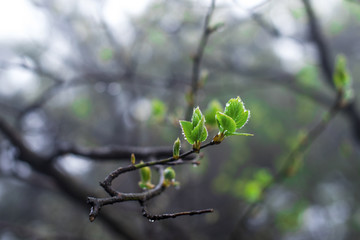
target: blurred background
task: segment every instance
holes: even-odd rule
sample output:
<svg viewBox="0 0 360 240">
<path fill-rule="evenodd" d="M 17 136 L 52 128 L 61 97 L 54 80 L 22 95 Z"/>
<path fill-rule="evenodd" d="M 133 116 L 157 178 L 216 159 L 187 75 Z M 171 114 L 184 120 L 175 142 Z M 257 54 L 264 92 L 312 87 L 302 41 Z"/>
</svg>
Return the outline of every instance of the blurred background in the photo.
<svg viewBox="0 0 360 240">
<path fill-rule="evenodd" d="M 13 0 L 0 3 L 0 239 L 198 239 L 278 239 L 289 240 L 312 239 L 358 239 L 360 234 L 360 174 L 360 108 L 355 96 L 359 90 L 360 38 L 360 2 L 347 0 L 269 0 L 265 1 L 233 0 L 217 1 L 210 25 L 222 23 L 226 24 L 211 35 L 205 49 L 200 72 L 209 76 L 200 84 L 196 104 L 204 111 L 214 98 L 224 105 L 230 98 L 240 96 L 251 113 L 251 119 L 242 131 L 252 133 L 254 137 L 235 136 L 227 139 L 220 145 L 204 149 L 200 166 L 184 165 L 176 167 L 177 179 L 181 184 L 179 189 L 171 188 L 149 202 L 149 211 L 156 214 L 214 207 L 214 213 L 190 217 L 186 216 L 152 223 L 142 216 L 138 202 L 128 202 L 105 206 L 97 219 L 91 224 L 88 219 L 89 207 L 86 203 L 86 196 L 107 196 L 99 184 L 113 169 L 130 164 L 130 158 L 99 159 L 64 150 L 78 147 L 89 150 L 112 146 L 132 146 L 147 149 L 163 146 L 171 148 L 175 138 L 181 137 L 183 150 L 192 148 L 183 140 L 178 120 L 184 119 L 191 83 L 192 57 L 197 50 L 210 1 L 149 0 L 129 1 L 103 0 Z M 354 100 L 334 118 L 311 146 L 292 161 L 291 172 L 262 195 L 261 190 L 278 172 L 281 165 L 303 136 L 317 124 L 331 107 L 337 96 L 330 81 L 336 54 L 345 55 L 353 80 Z M 138 172 L 134 172 L 118 178 L 114 183 L 117 190 L 125 192 L 140 192 Z M 262 203 L 247 218 L 240 232 L 239 221 L 246 208 L 262 199 Z M 216 127 L 209 130 L 209 138 L 217 134 Z"/>
</svg>

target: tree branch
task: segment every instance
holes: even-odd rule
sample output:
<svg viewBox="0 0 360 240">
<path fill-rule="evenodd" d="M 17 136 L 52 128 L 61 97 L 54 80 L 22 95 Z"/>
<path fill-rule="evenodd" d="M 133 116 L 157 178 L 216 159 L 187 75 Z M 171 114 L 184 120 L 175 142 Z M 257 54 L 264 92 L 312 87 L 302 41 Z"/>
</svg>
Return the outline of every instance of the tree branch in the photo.
<svg viewBox="0 0 360 240">
<path fill-rule="evenodd" d="M 160 220 L 162 220 L 170 218 L 175 218 L 181 216 L 187 216 L 198 215 L 206 213 L 210 213 L 214 211 L 213 209 L 194 210 L 190 211 L 179 212 L 170 214 L 153 215 L 148 212 L 143 202 L 139 202 L 142 207 L 142 215 L 148 219 L 152 222 Z"/>
<path fill-rule="evenodd" d="M 158 195 L 164 191 L 167 187 L 164 183 L 163 168 L 161 167 L 159 172 L 160 178 L 158 183 L 155 188 L 146 191 L 141 193 L 125 193 L 119 192 L 112 188 L 112 181 L 122 174 L 128 172 L 137 170 L 145 167 L 152 166 L 160 166 L 167 165 L 170 163 L 174 163 L 181 164 L 185 163 L 186 157 L 196 152 L 195 150 L 191 150 L 180 155 L 178 159 L 171 157 L 165 159 L 146 162 L 143 162 L 125 167 L 120 167 L 112 172 L 107 176 L 103 182 L 99 183 L 110 196 L 111 197 L 104 198 L 88 197 L 88 203 L 91 207 L 89 217 L 89 221 L 94 221 L 103 206 L 119 202 L 130 201 L 138 201 L 142 204 Z M 173 217 L 185 215 L 191 215 L 205 213 L 210 211 L 201 210 L 194 214 L 194 211 L 179 213 L 174 214 L 176 215 L 167 215 L 167 217 L 156 219 L 157 220 Z M 216 143 L 213 141 L 211 141 L 199 148 L 202 149 L 220 143 Z"/>
<path fill-rule="evenodd" d="M 318 50 L 320 65 L 326 81 L 335 91 L 335 87 L 333 83 L 333 68 L 334 70 L 333 61 L 333 57 L 331 56 L 327 41 L 323 35 L 321 29 L 314 11 L 310 1 L 308 0 L 302 0 L 304 6 L 309 20 L 309 28 L 312 39 L 315 45 Z M 342 110 L 346 115 L 354 131 L 353 132 L 359 144 L 360 142 L 360 115 L 357 109 L 355 98 L 354 97 L 353 101 L 346 106 Z"/>
<path fill-rule="evenodd" d="M 157 158 L 163 158 L 168 156 L 172 154 L 172 149 L 169 147 L 146 147 L 124 146 L 110 146 L 93 148 L 89 148 L 74 146 L 62 146 L 50 157 L 53 159 L 64 155 L 71 154 L 88 158 L 92 160 L 114 160 L 125 159 L 129 161 L 130 157 L 132 153 L 138 158 L 142 159 Z"/>
<path fill-rule="evenodd" d="M 333 72 L 333 57 L 331 56 L 327 41 L 325 39 L 321 30 L 320 25 L 314 11 L 312 6 L 309 0 L 302 0 L 304 6 L 308 17 L 309 23 L 309 30 L 311 38 L 315 45 L 318 51 L 318 56 L 321 69 L 325 77 L 326 82 L 334 89 L 333 78 L 332 76 Z"/>
<path fill-rule="evenodd" d="M 237 236 L 239 236 L 241 230 L 246 231 L 246 223 L 255 208 L 264 201 L 267 192 L 275 183 L 280 183 L 286 179 L 291 175 L 290 171 L 293 164 L 297 157 L 305 152 L 312 144 L 325 130 L 331 121 L 339 112 L 342 108 L 346 106 L 343 102 L 343 97 L 342 92 L 339 92 L 336 99 L 335 103 L 333 105 L 324 116 L 322 120 L 307 133 L 307 134 L 290 153 L 279 170 L 271 181 L 262 189 L 261 196 L 260 200 L 251 204 L 245 209 L 231 235 L 231 239 L 238 239 Z"/>
<path fill-rule="evenodd" d="M 212 0 L 211 4 L 205 18 L 205 21 L 203 30 L 198 47 L 196 52 L 192 57 L 193 63 L 192 67 L 191 86 L 189 97 L 188 107 L 186 111 L 185 119 L 190 119 L 192 112 L 196 102 L 196 97 L 198 90 L 198 84 L 200 76 L 200 68 L 203 56 L 204 50 L 207 44 L 209 38 L 211 34 L 217 30 L 217 28 L 212 28 L 209 26 L 211 18 L 213 14 L 215 7 L 215 0 Z"/>
<path fill-rule="evenodd" d="M 18 151 L 18 158 L 23 161 L 28 163 L 32 168 L 38 172 L 47 176 L 54 181 L 61 191 L 63 192 L 75 202 L 79 204 L 80 206 L 85 207 L 84 202 L 85 197 L 89 194 L 90 191 L 86 190 L 85 187 L 78 184 L 75 179 L 73 179 L 55 166 L 52 161 L 49 161 L 49 159 L 39 155 L 27 147 L 23 140 L 15 130 L 9 125 L 0 117 L 0 130 L 4 135 Z M 109 228 L 119 236 L 124 237 L 128 239 L 136 239 L 134 233 L 117 222 L 108 215 L 104 214 L 101 219 Z"/>
</svg>

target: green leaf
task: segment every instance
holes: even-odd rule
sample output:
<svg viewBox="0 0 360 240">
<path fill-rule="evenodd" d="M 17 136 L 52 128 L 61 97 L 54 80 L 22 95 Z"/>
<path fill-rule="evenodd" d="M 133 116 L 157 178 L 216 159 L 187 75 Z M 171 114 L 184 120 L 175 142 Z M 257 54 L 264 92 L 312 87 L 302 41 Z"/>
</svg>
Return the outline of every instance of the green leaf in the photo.
<svg viewBox="0 0 360 240">
<path fill-rule="evenodd" d="M 203 130 L 201 135 L 200 140 L 202 142 L 206 140 L 208 136 L 208 132 L 205 126 L 203 126 Z"/>
<path fill-rule="evenodd" d="M 266 169 L 261 169 L 257 171 L 254 176 L 255 179 L 263 189 L 265 187 L 273 180 L 273 177 L 270 172 Z"/>
<path fill-rule="evenodd" d="M 334 83 L 337 90 L 338 89 L 339 90 L 344 89 L 350 85 L 351 81 L 351 79 L 347 69 L 347 65 L 345 56 L 343 55 L 338 55 L 336 59 L 336 64 L 334 73 L 333 78 Z"/>
<path fill-rule="evenodd" d="M 253 180 L 247 182 L 244 187 L 244 191 L 243 193 L 246 200 L 251 203 L 258 201 L 260 199 L 262 191 L 262 189 L 258 182 Z"/>
<path fill-rule="evenodd" d="M 103 48 L 100 53 L 100 57 L 103 61 L 107 61 L 112 59 L 114 54 L 112 49 L 110 48 Z"/>
<path fill-rule="evenodd" d="M 213 141 L 218 144 L 223 140 L 225 136 L 237 135 L 248 136 L 252 136 L 252 134 L 244 133 L 237 133 L 236 130 L 242 128 L 247 122 L 250 116 L 250 111 L 246 110 L 243 103 L 239 97 L 233 98 L 228 101 L 225 107 L 224 113 L 218 111 L 215 115 L 215 119 L 219 129 L 219 133 L 213 138 Z"/>
<path fill-rule="evenodd" d="M 243 127 L 247 122 L 250 117 L 250 112 L 251 111 L 247 110 L 239 116 L 236 121 L 237 130 L 238 129 L 239 129 Z"/>
<path fill-rule="evenodd" d="M 236 124 L 234 120 L 226 114 L 219 112 L 216 113 L 216 118 L 220 131 L 220 132 L 224 132 L 225 135 L 232 133 L 236 131 Z"/>
<path fill-rule="evenodd" d="M 151 103 L 152 107 L 152 114 L 154 117 L 159 119 L 164 118 L 166 111 L 166 106 L 164 102 L 158 99 L 153 99 Z"/>
<path fill-rule="evenodd" d="M 197 126 L 202 117 L 202 114 L 199 108 L 199 107 L 195 108 L 193 111 L 192 120 L 192 124 L 194 128 Z"/>
<path fill-rule="evenodd" d="M 298 7 L 296 8 L 290 9 L 290 11 L 292 15 L 295 19 L 299 19 L 303 18 L 306 14 L 305 8 L 301 7 L 300 8 Z"/>
<path fill-rule="evenodd" d="M 185 140 L 187 140 L 190 144 L 194 144 L 195 141 L 191 134 L 193 127 L 192 123 L 188 121 L 181 120 L 179 121 L 182 128 L 183 136 L 184 134 Z"/>
<path fill-rule="evenodd" d="M 240 97 L 235 98 L 237 99 L 233 98 L 231 99 L 227 102 L 224 113 L 225 114 L 232 118 L 235 122 L 236 124 L 236 128 L 239 129 L 243 127 L 246 123 L 247 122 L 250 115 L 250 111 L 246 110 L 244 106 L 244 104 L 240 98 Z"/>
<path fill-rule="evenodd" d="M 216 125 L 216 121 L 215 116 L 216 112 L 221 111 L 222 111 L 223 108 L 221 104 L 218 100 L 213 100 L 209 103 L 204 115 L 205 115 L 206 124 L 211 125 Z"/>
<path fill-rule="evenodd" d="M 72 112 L 74 113 L 76 117 L 77 117 L 80 119 L 85 119 L 89 117 L 91 113 L 92 109 L 90 98 L 86 97 L 80 97 L 76 99 L 75 99 L 72 104 L 71 107 Z"/>
<path fill-rule="evenodd" d="M 335 72 L 334 70 L 333 78 L 334 84 L 337 90 L 342 92 L 344 102 L 347 102 L 353 99 L 354 95 L 352 85 L 352 81 L 351 76 L 347 68 L 346 58 L 342 55 L 338 55 L 336 61 Z"/>
<path fill-rule="evenodd" d="M 192 117 L 192 122 L 185 121 L 181 120 L 180 122 L 185 138 L 189 143 L 193 145 L 196 143 L 196 146 L 200 146 L 200 142 L 205 141 L 208 135 L 207 130 L 205 126 L 205 118 L 202 114 L 199 108 L 198 107 L 194 109 Z"/>
<path fill-rule="evenodd" d="M 220 22 L 213 25 L 214 26 L 209 27 L 210 31 L 216 31 L 221 28 L 225 26 L 225 23 L 224 22 Z"/>
<path fill-rule="evenodd" d="M 201 119 L 198 123 L 193 130 L 191 134 L 193 139 L 195 140 L 193 141 L 203 141 L 205 140 L 201 140 L 202 136 L 203 136 L 203 132 L 206 131 L 205 127 L 204 123 L 205 125 L 205 118 L 203 115 Z M 206 136 L 207 138 L 207 133 Z"/>
<path fill-rule="evenodd" d="M 305 87 L 311 87 L 313 88 L 320 87 L 319 81 L 316 80 L 320 77 L 319 76 L 318 67 L 314 65 L 310 64 L 308 64 L 305 66 L 296 73 L 296 78 L 300 84 L 301 85 L 302 85 Z"/>
</svg>

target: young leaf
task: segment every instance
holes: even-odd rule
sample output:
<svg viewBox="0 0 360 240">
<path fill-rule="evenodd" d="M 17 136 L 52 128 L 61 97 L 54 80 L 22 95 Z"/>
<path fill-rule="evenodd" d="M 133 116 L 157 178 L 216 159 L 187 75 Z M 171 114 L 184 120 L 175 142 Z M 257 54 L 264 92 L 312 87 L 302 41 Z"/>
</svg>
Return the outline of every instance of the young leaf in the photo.
<svg viewBox="0 0 360 240">
<path fill-rule="evenodd" d="M 194 109 L 192 118 L 192 122 L 194 129 L 197 126 L 202 117 L 202 114 L 199 108 L 200 107 L 198 107 Z"/>
<path fill-rule="evenodd" d="M 201 142 L 206 140 L 208 134 L 205 125 L 205 118 L 202 114 L 199 108 L 198 107 L 194 109 L 192 117 L 192 122 L 185 121 L 181 120 L 180 123 L 184 135 L 186 140 L 191 144 L 194 146 L 196 145 L 196 150 L 199 147 Z"/>
<path fill-rule="evenodd" d="M 201 140 L 204 131 L 207 132 L 206 128 L 204 126 L 205 122 L 205 118 L 203 115 L 201 119 L 198 123 L 194 128 L 192 132 L 192 136 L 195 141 L 201 141 L 201 142 L 205 140 Z M 207 138 L 207 134 L 206 132 L 206 136 Z"/>
<path fill-rule="evenodd" d="M 218 100 L 213 100 L 209 103 L 204 115 L 205 115 L 206 124 L 211 126 L 216 125 L 216 121 L 215 116 L 216 112 L 221 111 L 222 111 L 223 108 L 221 104 Z"/>
<path fill-rule="evenodd" d="M 243 133 L 237 133 L 236 130 L 242 128 L 246 124 L 248 120 L 250 115 L 250 111 L 246 110 L 243 103 L 239 97 L 233 98 L 228 101 L 225 108 L 224 113 L 218 111 L 215 115 L 215 119 L 219 129 L 219 133 L 213 138 L 213 142 L 217 144 L 221 143 L 226 136 L 236 135 L 251 136 L 251 134 Z"/>
<path fill-rule="evenodd" d="M 219 112 L 217 112 L 216 115 L 216 120 L 218 124 L 220 131 L 221 132 L 222 132 L 226 135 L 230 133 L 232 133 L 236 131 L 236 124 L 234 120 L 229 116 L 223 113 Z"/>
<path fill-rule="evenodd" d="M 205 126 L 204 125 L 202 133 L 200 137 L 200 142 L 202 142 L 206 140 L 208 136 L 208 132 Z"/>
<path fill-rule="evenodd" d="M 240 98 L 240 97 L 230 99 L 226 105 L 224 113 L 225 114 L 232 118 L 235 122 L 236 124 L 236 128 L 239 129 L 243 127 L 247 121 L 249 117 L 250 112 L 249 111 L 245 109 L 244 104 Z"/>
<path fill-rule="evenodd" d="M 183 136 L 184 134 L 185 140 L 187 140 L 190 144 L 194 144 L 194 142 L 195 142 L 191 134 L 193 127 L 192 123 L 187 121 L 181 120 L 179 121 L 182 128 Z"/>
</svg>

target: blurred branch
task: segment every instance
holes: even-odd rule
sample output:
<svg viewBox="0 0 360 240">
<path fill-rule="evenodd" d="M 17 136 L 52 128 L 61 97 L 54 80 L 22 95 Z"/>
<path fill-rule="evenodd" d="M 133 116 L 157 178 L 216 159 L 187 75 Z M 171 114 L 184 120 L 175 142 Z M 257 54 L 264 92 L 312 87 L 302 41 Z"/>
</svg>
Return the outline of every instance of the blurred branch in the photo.
<svg viewBox="0 0 360 240">
<path fill-rule="evenodd" d="M 12 179 L 16 179 L 23 182 L 33 187 L 33 188 L 53 191 L 56 187 L 54 182 L 46 176 L 42 174 L 37 173 L 39 172 L 32 171 L 28 174 L 25 177 L 22 173 L 21 175 L 19 170 L 16 166 L 9 170 L 8 169 L 4 171 L 1 167 L 0 170 L 0 178 L 4 178 L 5 179 L 7 178 Z"/>
<path fill-rule="evenodd" d="M 258 13 L 257 10 L 265 5 L 270 3 L 270 0 L 267 0 L 260 3 L 254 7 L 250 9 L 244 8 L 240 6 L 237 0 L 234 0 L 234 2 L 237 6 L 242 8 L 243 10 L 248 12 L 253 20 L 262 28 L 272 36 L 278 38 L 278 37 L 282 37 L 282 35 L 279 29 L 278 29 L 272 24 L 265 20 L 262 14 Z"/>
<path fill-rule="evenodd" d="M 86 74 L 74 78 L 74 79 L 66 81 L 64 80 L 58 81 L 56 82 L 45 90 L 34 102 L 30 104 L 21 111 L 19 118 L 21 118 L 26 115 L 26 114 L 39 108 L 40 108 L 53 98 L 63 90 L 80 85 L 92 83 L 99 81 L 104 82 L 112 82 L 110 81 L 108 76 L 104 75 L 102 77 L 104 78 L 90 78 L 93 77 L 91 74 Z"/>
<path fill-rule="evenodd" d="M 18 119 L 21 119 L 27 114 L 42 107 L 45 104 L 51 99 L 56 96 L 56 95 L 65 84 L 64 82 L 60 81 L 58 81 L 43 92 L 43 94 L 39 96 L 39 98 L 29 105 L 23 109 L 20 113 L 18 117 Z"/>
<path fill-rule="evenodd" d="M 211 4 L 205 18 L 205 21 L 202 35 L 201 36 L 199 44 L 196 52 L 192 57 L 193 62 L 192 69 L 191 84 L 191 88 L 189 94 L 188 106 L 186 112 L 185 119 L 190 119 L 193 109 L 196 103 L 196 98 L 198 90 L 198 84 L 200 76 L 200 69 L 203 56 L 206 45 L 211 34 L 216 31 L 218 27 L 210 27 L 210 23 L 215 7 L 215 0 L 212 0 Z"/>
<path fill-rule="evenodd" d="M 18 152 L 18 157 L 22 160 L 29 163 L 30 164 L 38 170 L 40 170 L 44 167 L 45 167 L 46 158 L 43 157 L 38 155 L 34 152 L 29 149 L 23 141 L 22 139 L 16 131 L 5 122 L 5 120 L 0 117 L 0 130 L 4 135 L 11 143 L 13 145 L 17 148 Z"/>
<path fill-rule="evenodd" d="M 324 116 L 322 120 L 310 130 L 308 132 L 299 142 L 297 146 L 293 149 L 285 160 L 280 168 L 274 177 L 262 190 L 261 199 L 249 205 L 241 216 L 238 222 L 231 235 L 231 239 L 241 239 L 241 231 L 245 232 L 247 229 L 246 223 L 256 207 L 260 205 L 265 199 L 265 196 L 269 189 L 274 185 L 282 182 L 295 173 L 291 171 L 292 166 L 294 162 L 297 158 L 305 153 L 310 147 L 315 140 L 324 132 L 331 121 L 346 105 L 343 101 L 343 95 L 341 91 L 337 94 L 336 102 L 333 105 Z"/>
<path fill-rule="evenodd" d="M 331 56 L 329 48 L 324 36 L 321 30 L 319 23 L 312 6 L 309 0 L 302 0 L 304 6 L 306 11 L 309 22 L 309 30 L 311 38 L 313 41 L 318 51 L 319 62 L 326 81 L 331 87 L 334 87 L 332 78 L 333 70 L 333 57 Z"/>
<path fill-rule="evenodd" d="M 45 69 L 41 66 L 39 62 L 32 58 L 36 66 L 32 66 L 28 64 L 26 60 L 25 61 L 24 56 L 22 56 L 23 58 L 21 62 L 17 63 L 9 62 L 5 61 L 1 61 L 0 64 L 0 69 L 7 69 L 11 67 L 18 67 L 31 72 L 38 75 L 49 79 L 54 81 L 55 82 L 62 82 L 63 80 L 51 72 Z"/>
<path fill-rule="evenodd" d="M 15 105 L 9 104 L 6 100 L 4 101 L 0 101 L 0 109 L 3 111 L 5 111 L 13 115 L 20 114 L 18 113 L 22 110 L 17 106 L 13 106 Z"/>
<path fill-rule="evenodd" d="M 89 72 L 85 74 L 80 75 L 68 80 L 57 78 L 58 80 L 52 85 L 45 90 L 35 101 L 31 103 L 22 110 L 18 110 L 19 114 L 19 119 L 26 115 L 28 113 L 42 107 L 62 91 L 74 87 L 101 82 L 105 83 L 120 82 L 123 84 L 128 84 L 137 85 L 142 87 L 147 86 L 155 88 L 164 87 L 162 83 L 155 80 L 159 78 L 158 76 L 132 75 L 117 73 L 114 74 L 98 71 L 96 72 Z M 178 86 L 173 85 L 171 86 L 165 86 L 166 88 L 170 88 L 174 87 L 174 90 Z M 179 84 L 187 84 L 176 79 L 177 80 L 172 82 L 179 82 Z M 12 106 L 8 106 L 8 108 L 12 108 Z M 31 70 L 30 68 L 27 70 Z"/>
<path fill-rule="evenodd" d="M 315 13 L 311 4 L 311 1 L 307 0 L 302 0 L 304 6 L 306 10 L 307 15 L 309 22 L 309 28 L 310 34 L 315 45 L 318 51 L 319 56 L 319 60 L 321 68 L 325 77 L 326 82 L 334 89 L 335 89 L 333 82 L 333 68 L 334 70 L 333 61 L 333 57 L 331 56 L 328 44 L 322 32 L 318 21 Z M 354 100 L 342 109 L 348 118 L 353 129 L 353 133 L 360 144 L 360 115 L 356 105 L 356 101 L 354 96 Z"/>
<path fill-rule="evenodd" d="M 0 221 L 0 232 L 10 232 L 12 233 L 20 239 L 27 239 L 46 240 L 53 239 L 53 240 L 57 239 L 76 240 L 84 240 L 87 238 L 72 236 L 68 234 L 61 233 L 57 234 L 53 234 L 46 236 L 41 236 L 45 234 L 43 234 L 37 233 L 33 228 L 29 226 L 27 227 L 19 224 L 15 224 L 8 222 Z"/>
<path fill-rule="evenodd" d="M 113 178 L 113 174 L 115 174 L 115 171 L 108 175 L 104 182 L 101 183 L 101 186 L 113 197 L 107 198 L 102 198 L 88 197 L 87 203 L 92 206 L 90 211 L 89 218 L 90 222 L 94 221 L 102 207 L 105 205 L 113 204 L 117 202 L 130 201 L 137 201 L 144 202 L 162 193 L 166 188 L 163 184 L 164 179 L 162 167 L 159 172 L 160 176 L 159 182 L 154 189 L 149 190 L 141 193 L 120 193 L 115 190 L 111 188 L 111 183 L 114 178 L 118 176 L 118 175 Z M 134 170 L 136 169 L 138 168 L 134 168 Z M 130 165 L 133 166 L 135 165 Z"/>
<path fill-rule="evenodd" d="M 321 92 L 313 89 L 314 88 L 301 86 L 298 84 L 296 76 L 285 72 L 278 71 L 277 69 L 257 68 L 253 69 L 236 66 L 225 58 L 222 62 L 225 63 L 223 71 L 227 72 L 227 73 L 231 72 L 237 75 L 244 76 L 251 79 L 252 81 L 256 81 L 266 83 L 270 82 L 271 84 L 275 84 L 279 86 L 283 87 L 300 95 L 304 96 L 317 103 L 327 107 L 331 106 L 332 102 L 332 99 Z M 217 64 L 213 64 L 215 68 Z"/>
<path fill-rule="evenodd" d="M 72 154 L 88 158 L 92 160 L 114 160 L 125 159 L 129 160 L 132 153 L 136 154 L 136 157 L 141 159 L 158 158 L 162 158 L 168 156 L 172 154 L 172 148 L 168 147 L 145 147 L 123 146 L 110 146 L 94 148 L 88 148 L 72 146 L 65 146 L 58 149 L 51 157 L 53 159 L 68 154 Z"/>
<path fill-rule="evenodd" d="M 120 42 L 117 39 L 114 34 L 111 30 L 110 27 L 106 21 L 103 13 L 101 13 L 99 17 L 100 19 L 100 24 L 105 33 L 105 35 L 108 40 L 108 41 L 112 47 L 115 51 L 114 57 L 119 64 L 120 65 L 125 65 L 124 61 L 125 57 L 124 55 L 125 55 Z M 105 1 L 103 2 L 99 2 L 100 5 L 101 3 L 101 10 L 99 11 L 103 12 L 104 11 L 103 9 Z"/>
<path fill-rule="evenodd" d="M 253 21 L 257 24 L 271 36 L 275 38 L 280 38 L 284 37 L 286 38 L 290 38 L 296 41 L 300 41 L 299 40 L 291 36 L 287 36 L 282 33 L 281 32 L 275 25 L 266 20 L 265 19 L 262 13 L 259 13 L 259 8 L 263 7 L 271 2 L 270 0 L 266 0 L 251 8 L 246 8 L 240 5 L 237 0 L 233 0 L 234 3 L 243 10 L 248 13 Z"/>
<path fill-rule="evenodd" d="M 90 192 L 83 186 L 79 185 L 76 181 L 66 174 L 60 170 L 47 158 L 39 155 L 27 147 L 23 140 L 17 132 L 0 117 L 0 130 L 6 138 L 10 141 L 13 146 L 17 148 L 18 152 L 17 157 L 21 160 L 28 163 L 34 170 L 51 178 L 56 183 L 60 190 L 61 190 L 75 202 L 79 204 L 83 207 L 86 205 L 83 205 L 85 197 Z M 134 233 L 114 220 L 109 216 L 109 215 L 105 214 L 102 217 L 102 221 L 112 230 L 118 235 L 124 237 L 128 239 L 136 239 Z"/>
<path fill-rule="evenodd" d="M 267 32 L 272 36 L 277 37 L 275 38 L 282 37 L 282 35 L 280 31 L 274 25 L 269 23 L 268 21 L 264 20 L 263 16 L 261 14 L 251 11 L 250 13 L 254 21 Z"/>
</svg>

